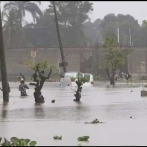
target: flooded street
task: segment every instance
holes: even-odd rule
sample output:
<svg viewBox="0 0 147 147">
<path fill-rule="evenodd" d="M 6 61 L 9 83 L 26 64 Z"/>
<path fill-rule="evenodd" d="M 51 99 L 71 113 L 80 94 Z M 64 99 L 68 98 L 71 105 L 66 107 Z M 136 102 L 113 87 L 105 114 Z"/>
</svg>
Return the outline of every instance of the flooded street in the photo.
<svg viewBox="0 0 147 147">
<path fill-rule="evenodd" d="M 36 145 L 78 145 L 77 137 L 85 135 L 90 135 L 89 143 L 82 143 L 82 145 L 147 145 L 147 140 L 146 142 L 147 134 L 147 97 L 141 97 L 140 95 L 141 87 L 137 88 L 107 88 L 104 86 L 85 87 L 82 93 L 82 98 L 80 103 L 73 102 L 74 96 L 74 91 L 69 87 L 60 87 L 58 83 L 46 83 L 42 93 L 45 98 L 45 104 L 36 105 L 34 102 L 33 93 L 33 86 L 27 92 L 29 96 L 25 98 L 20 97 L 20 94 L 18 90 L 18 84 L 12 83 L 10 85 L 11 87 L 10 100 L 9 104 L 3 104 L 2 99 L 2 93 L 0 93 L 0 128 L 1 136 L 9 138 L 13 136 L 16 136 L 24 138 L 30 138 L 31 140 L 35 140 L 39 143 Z M 97 118 L 106 123 L 95 125 L 87 125 L 83 123 L 86 121 L 91 121 Z M 63 135 L 63 141 L 54 141 L 52 137 L 56 135 Z M 54 99 L 57 101 L 54 104 L 50 102 Z M 131 115 L 134 119 L 129 119 Z"/>
</svg>

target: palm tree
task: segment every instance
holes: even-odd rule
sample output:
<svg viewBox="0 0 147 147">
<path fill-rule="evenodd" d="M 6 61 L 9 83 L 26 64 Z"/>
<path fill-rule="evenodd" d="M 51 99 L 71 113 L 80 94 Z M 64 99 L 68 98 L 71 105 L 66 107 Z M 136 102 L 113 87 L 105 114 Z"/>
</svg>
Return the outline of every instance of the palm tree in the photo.
<svg viewBox="0 0 147 147">
<path fill-rule="evenodd" d="M 21 24 L 21 21 L 17 14 L 16 10 L 17 9 L 13 8 L 7 11 L 3 11 L 2 14 L 2 20 L 4 24 L 3 27 L 4 37 L 5 35 L 4 39 L 4 43 L 5 41 L 6 45 L 10 46 L 14 46 L 15 41 L 13 40 L 15 40 L 17 31 L 19 31 L 19 29 L 18 29 Z"/>
<path fill-rule="evenodd" d="M 7 36 L 9 31 L 9 36 L 11 36 L 10 39 L 12 41 L 9 41 L 12 46 L 13 42 L 12 44 L 13 41 L 14 43 L 13 38 L 17 37 L 18 40 L 14 42 L 18 44 L 16 45 L 19 46 L 23 44 L 24 40 L 24 34 L 23 30 L 24 31 L 22 27 L 22 22 L 26 21 L 22 19 L 25 17 L 25 13 L 26 11 L 30 12 L 33 18 L 33 19 L 35 23 L 35 19 L 36 21 L 38 15 L 42 16 L 42 12 L 38 6 L 38 5 L 31 1 L 11 1 L 7 3 L 5 3 L 4 7 L 5 17 L 7 17 L 7 23 L 5 20 L 5 30 L 7 27 L 8 31 L 7 29 L 7 33 L 6 37 Z M 36 1 L 40 4 L 42 3 L 40 1 Z M 16 31 L 13 30 L 17 30 L 17 34 Z M 5 15 L 8 14 L 10 15 Z M 15 28 L 14 26 L 15 24 Z"/>
<path fill-rule="evenodd" d="M 10 1 L 9 3 L 5 3 L 4 8 L 4 10 L 9 10 L 13 8 L 14 9 L 16 9 L 19 16 L 21 20 L 24 18 L 26 13 L 25 13 L 26 11 L 30 12 L 33 18 L 34 21 L 34 23 L 37 17 L 37 15 L 40 15 L 41 17 L 42 13 L 42 12 L 38 6 L 34 2 L 30 1 Z M 40 5 L 41 3 L 41 1 L 35 1 L 38 2 Z"/>
</svg>

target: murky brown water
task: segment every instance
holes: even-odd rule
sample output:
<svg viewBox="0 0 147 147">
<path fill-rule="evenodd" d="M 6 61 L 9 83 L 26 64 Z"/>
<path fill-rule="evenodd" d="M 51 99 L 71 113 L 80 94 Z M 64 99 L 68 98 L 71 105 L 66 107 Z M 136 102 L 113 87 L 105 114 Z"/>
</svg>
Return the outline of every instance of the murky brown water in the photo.
<svg viewBox="0 0 147 147">
<path fill-rule="evenodd" d="M 90 142 L 85 145 L 147 145 L 147 141 L 144 139 L 147 138 L 147 122 L 147 97 L 142 98 L 140 95 L 141 88 L 116 88 L 94 87 L 86 87 L 83 91 L 82 96 L 81 103 L 73 102 L 74 96 L 74 91 L 69 87 L 59 87 L 57 83 L 47 84 L 42 92 L 45 98 L 45 104 L 39 105 L 34 105 L 33 90 L 33 86 L 28 92 L 29 96 L 25 98 L 21 98 L 17 88 L 18 88 L 18 84 L 11 84 L 12 89 L 10 95 L 10 101 L 8 105 L 3 105 L 2 101 L 1 92 L 0 95 L 0 122 L 0 129 L 1 135 L 5 137 L 18 136 L 25 138 L 30 138 L 38 141 L 40 145 L 78 145 L 76 138 L 82 135 L 90 135 Z M 93 120 L 93 119 L 97 118 L 107 123 L 96 125 L 84 125 L 84 122 Z M 63 141 L 55 141 L 51 138 L 55 135 L 63 135 Z M 52 98 L 56 100 L 56 103 L 52 104 L 51 102 Z M 131 115 L 134 119 L 129 119 Z"/>
</svg>

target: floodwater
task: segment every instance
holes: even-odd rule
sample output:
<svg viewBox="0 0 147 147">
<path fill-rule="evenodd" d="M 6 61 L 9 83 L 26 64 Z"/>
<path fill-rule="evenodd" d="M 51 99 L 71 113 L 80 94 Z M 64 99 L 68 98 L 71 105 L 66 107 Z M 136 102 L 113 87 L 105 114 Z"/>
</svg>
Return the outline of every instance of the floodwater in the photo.
<svg viewBox="0 0 147 147">
<path fill-rule="evenodd" d="M 38 142 L 38 145 L 79 145 L 77 144 L 86 145 L 147 145 L 147 140 L 146 142 L 147 134 L 147 97 L 141 97 L 140 95 L 141 87 L 137 88 L 106 88 L 106 84 L 101 84 L 104 86 L 84 87 L 82 94 L 81 102 L 78 103 L 73 101 L 74 97 L 74 90 L 70 87 L 60 87 L 58 83 L 46 83 L 42 93 L 45 98 L 45 104 L 38 105 L 34 103 L 33 92 L 33 86 L 27 92 L 29 96 L 25 98 L 19 97 L 20 94 L 18 90 L 18 83 L 10 83 L 11 88 L 10 99 L 9 104 L 2 104 L 2 93 L 0 93 L 0 132 L 1 137 L 5 137 L 9 138 L 15 136 L 22 138 L 29 138 Z M 91 121 L 96 118 L 105 123 L 94 125 L 84 124 L 85 121 Z M 80 143 L 77 141 L 77 137 L 84 136 L 90 136 L 89 142 L 85 143 Z M 63 135 L 63 141 L 54 141 L 52 137 L 56 135 Z M 54 99 L 57 101 L 54 104 L 50 102 Z M 129 119 L 131 115 L 133 118 Z"/>
</svg>

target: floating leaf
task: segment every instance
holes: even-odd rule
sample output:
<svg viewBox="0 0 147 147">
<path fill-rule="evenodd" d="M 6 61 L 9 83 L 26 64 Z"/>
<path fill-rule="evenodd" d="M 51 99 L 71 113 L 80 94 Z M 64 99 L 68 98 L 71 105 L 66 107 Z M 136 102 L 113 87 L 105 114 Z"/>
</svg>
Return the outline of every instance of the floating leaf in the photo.
<svg viewBox="0 0 147 147">
<path fill-rule="evenodd" d="M 11 141 L 14 145 L 17 145 L 19 141 L 19 139 L 15 137 L 13 137 L 12 136 Z"/>
<path fill-rule="evenodd" d="M 30 141 L 30 139 L 25 139 L 25 141 L 27 144 L 27 146 Z"/>
<path fill-rule="evenodd" d="M 34 146 L 38 143 L 35 141 L 31 141 L 29 144 L 29 146 Z"/>
<path fill-rule="evenodd" d="M 81 136 L 83 137 L 78 137 L 78 141 L 89 141 L 87 140 L 91 137 L 87 136 Z"/>
<path fill-rule="evenodd" d="M 54 140 L 62 140 L 62 136 L 54 136 L 54 138 L 53 136 Z"/>
</svg>

